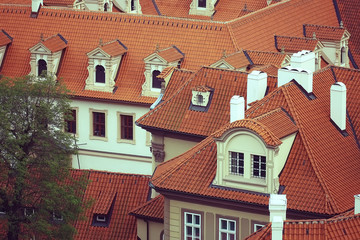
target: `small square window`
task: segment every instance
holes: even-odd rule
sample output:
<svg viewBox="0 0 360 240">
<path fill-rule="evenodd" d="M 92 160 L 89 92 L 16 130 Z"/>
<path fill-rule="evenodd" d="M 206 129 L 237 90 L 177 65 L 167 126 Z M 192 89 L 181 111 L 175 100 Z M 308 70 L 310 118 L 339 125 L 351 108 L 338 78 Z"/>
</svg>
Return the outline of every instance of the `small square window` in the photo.
<svg viewBox="0 0 360 240">
<path fill-rule="evenodd" d="M 96 218 L 97 221 L 100 222 L 106 222 L 106 216 L 104 215 L 97 215 Z"/>
</svg>

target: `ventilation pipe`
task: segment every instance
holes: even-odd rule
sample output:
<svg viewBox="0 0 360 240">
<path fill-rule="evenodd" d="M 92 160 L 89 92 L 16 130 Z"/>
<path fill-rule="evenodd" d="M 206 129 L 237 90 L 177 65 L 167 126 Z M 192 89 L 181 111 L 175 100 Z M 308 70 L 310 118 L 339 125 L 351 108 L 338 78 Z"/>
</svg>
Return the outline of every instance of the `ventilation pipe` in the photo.
<svg viewBox="0 0 360 240">
<path fill-rule="evenodd" d="M 43 5 L 43 0 L 32 0 L 32 13 L 38 13 L 39 9 L 40 9 L 40 5 Z"/>
<path fill-rule="evenodd" d="M 354 209 L 354 214 L 359 214 L 360 212 L 360 194 L 354 196 L 355 200 Z"/>
<path fill-rule="evenodd" d="M 230 122 L 233 122 L 239 120 L 244 119 L 245 115 L 245 102 L 244 97 L 238 96 L 239 95 L 235 95 L 231 98 L 230 103 Z"/>
<path fill-rule="evenodd" d="M 286 195 L 276 194 L 271 194 L 270 197 L 269 201 L 270 221 L 272 224 L 272 239 L 275 240 L 282 240 L 283 232 L 283 223 L 286 219 L 287 202 Z"/>
<path fill-rule="evenodd" d="M 298 68 L 305 69 L 311 72 L 314 72 L 315 70 L 315 53 L 307 50 L 303 50 L 301 51 L 296 53 L 291 56 L 291 61 L 290 65 L 293 67 Z"/>
<path fill-rule="evenodd" d="M 267 85 L 267 73 L 266 73 L 259 71 L 255 70 L 248 74 L 247 81 L 247 110 L 250 106 L 248 105 L 253 102 L 261 99 L 265 96 Z"/>
<path fill-rule="evenodd" d="M 297 83 L 303 87 L 307 93 L 312 93 L 313 87 L 313 73 L 310 71 L 303 69 L 299 68 L 295 68 L 291 66 L 287 66 L 289 67 L 284 67 L 278 70 L 278 87 L 279 87 L 289 82 L 294 79 Z"/>
<path fill-rule="evenodd" d="M 332 121 L 336 124 L 339 129 L 343 131 L 346 130 L 346 87 L 344 83 L 340 82 L 337 82 L 331 86 L 330 93 L 330 117 Z"/>
</svg>

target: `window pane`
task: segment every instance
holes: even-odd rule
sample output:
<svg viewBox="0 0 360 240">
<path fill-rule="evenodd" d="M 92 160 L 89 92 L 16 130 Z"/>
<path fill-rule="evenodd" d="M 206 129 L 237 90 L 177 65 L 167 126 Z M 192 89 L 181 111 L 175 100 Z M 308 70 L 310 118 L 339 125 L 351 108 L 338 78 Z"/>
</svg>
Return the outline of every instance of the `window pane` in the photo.
<svg viewBox="0 0 360 240">
<path fill-rule="evenodd" d="M 230 230 L 234 231 L 235 229 L 235 222 L 234 221 L 230 221 Z"/>
<path fill-rule="evenodd" d="M 186 234 L 191 236 L 192 234 L 192 227 L 188 227 L 186 228 L 187 230 Z"/>
<path fill-rule="evenodd" d="M 152 77 L 152 87 L 155 88 L 161 88 L 161 80 L 157 77 L 160 73 L 160 71 L 156 70 L 154 72 L 153 70 Z"/>
<path fill-rule="evenodd" d="M 200 224 L 200 216 L 196 215 L 195 216 L 195 224 Z"/>
<path fill-rule="evenodd" d="M 229 239 L 231 240 L 235 240 L 235 234 L 229 234 Z"/>
<path fill-rule="evenodd" d="M 221 233 L 221 240 L 227 240 L 227 236 L 226 233 Z"/>
<path fill-rule="evenodd" d="M 195 228 L 195 236 L 198 237 L 200 236 L 200 228 Z"/>
<path fill-rule="evenodd" d="M 227 228 L 227 221 L 225 220 L 221 220 L 221 229 L 226 230 Z"/>
<path fill-rule="evenodd" d="M 99 65 L 97 65 L 96 68 L 96 77 L 95 81 L 98 83 L 105 83 L 105 68 L 103 66 Z"/>
<path fill-rule="evenodd" d="M 105 113 L 93 112 L 93 134 L 94 136 L 98 136 L 105 137 Z"/>
<path fill-rule="evenodd" d="M 186 214 L 186 223 L 192 223 L 192 215 L 190 214 Z"/>
<path fill-rule="evenodd" d="M 129 115 L 121 115 L 120 122 L 121 120 L 121 137 L 122 139 L 133 140 L 133 116 Z"/>
</svg>

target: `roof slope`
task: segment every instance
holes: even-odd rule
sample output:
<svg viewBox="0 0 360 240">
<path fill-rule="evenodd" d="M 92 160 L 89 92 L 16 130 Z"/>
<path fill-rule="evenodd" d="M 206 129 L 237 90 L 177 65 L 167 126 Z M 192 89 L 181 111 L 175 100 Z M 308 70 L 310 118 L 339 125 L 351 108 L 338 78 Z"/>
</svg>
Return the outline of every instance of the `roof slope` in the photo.
<svg viewBox="0 0 360 240">
<path fill-rule="evenodd" d="M 133 210 L 132 210 L 130 214 L 135 216 L 139 218 L 149 219 L 154 221 L 163 222 L 164 218 L 164 196 L 162 195 L 158 195 L 158 196 L 145 203 L 137 208 Z"/>
<path fill-rule="evenodd" d="M 288 208 L 294 210 L 324 214 L 339 214 L 353 207 L 353 195 L 357 194 L 360 180 L 357 176 L 360 165 L 360 152 L 348 118 L 347 129 L 349 136 L 344 137 L 330 121 L 329 117 L 330 103 L 330 87 L 335 81 L 331 67 L 314 73 L 314 85 L 313 89 L 316 99 L 310 101 L 295 82 L 287 84 L 273 91 L 246 111 L 246 118 L 255 118 L 274 110 L 280 107 L 286 111 L 296 124 L 299 129 L 284 168 L 280 176 L 280 185 L 285 187 L 283 194 L 287 194 L 288 200 Z M 268 204 L 267 196 L 260 194 L 252 194 L 229 190 L 223 190 L 210 186 L 216 171 L 216 143 L 209 137 L 187 152 L 159 166 L 152 179 L 152 183 L 159 189 L 185 192 L 204 196 L 208 196 L 239 201 L 247 201 L 258 204 Z M 338 71 L 347 71 L 347 69 L 338 68 Z M 360 72 L 356 71 L 358 77 Z M 350 105 L 351 97 L 348 101 Z"/>
<path fill-rule="evenodd" d="M 78 220 L 75 226 L 77 233 L 74 239 L 131 239 L 136 240 L 137 235 L 136 226 L 137 226 L 135 217 L 128 215 L 129 212 L 136 207 L 146 202 L 149 195 L 149 177 L 142 175 L 136 175 L 115 173 L 95 171 L 90 171 L 89 177 L 89 181 L 84 198 L 87 199 L 93 199 L 94 203 L 91 208 L 87 209 L 85 213 L 86 220 Z M 109 210 L 104 210 L 104 206 L 110 206 L 114 199 L 112 214 L 110 218 L 110 223 L 108 227 L 92 226 L 93 215 L 96 213 L 103 214 Z"/>
<path fill-rule="evenodd" d="M 8 76 L 21 76 L 30 73 L 30 53 L 28 49 L 37 43 L 42 33 L 45 38 L 60 33 L 68 42 L 58 73 L 58 77 L 62 78 L 66 85 L 76 96 L 92 98 L 101 98 L 111 100 L 151 104 L 156 98 L 141 96 L 142 86 L 145 80 L 144 74 L 145 68 L 143 59 L 154 51 L 157 45 L 161 48 L 175 45 L 186 55 L 181 67 L 191 70 L 198 70 L 202 64 L 210 64 L 219 58 L 225 48 L 228 52 L 233 52 L 234 48 L 228 31 L 225 25 L 220 23 L 168 18 L 156 16 L 151 17 L 139 15 L 115 13 L 79 11 L 64 9 L 54 9 L 46 7 L 41 8 L 37 18 L 30 18 L 30 7 L 0 5 L 0 28 L 9 33 L 13 38 L 13 43 L 9 47 L 7 57 L 0 74 Z M 87 53 L 98 47 L 100 37 L 105 43 L 117 39 L 123 43 L 128 49 L 127 53 L 123 58 L 116 81 L 116 91 L 112 93 L 84 90 L 86 79 L 88 75 L 87 67 L 88 63 Z"/>
<path fill-rule="evenodd" d="M 322 40 L 329 40 L 340 41 L 343 36 L 345 32 L 345 29 L 340 27 L 334 27 L 315 25 L 309 24 L 305 24 L 304 27 L 304 36 L 308 38 L 310 38 L 314 36 L 313 34 L 315 33 L 316 38 Z"/>
<path fill-rule="evenodd" d="M 275 46 L 278 51 L 293 52 L 298 52 L 304 50 L 314 51 L 315 50 L 318 43 L 318 39 L 308 38 L 293 37 L 285 36 L 278 36 L 274 35 Z"/>
<path fill-rule="evenodd" d="M 240 95 L 246 98 L 247 78 L 248 74 L 243 72 L 203 67 L 182 85 L 171 97 L 167 97 L 165 101 L 147 114 L 137 120 L 137 124 L 146 128 L 148 127 L 171 131 L 202 136 L 208 136 L 230 120 L 230 100 L 233 95 Z M 214 89 L 213 95 L 211 100 L 209 109 L 205 112 L 195 111 L 189 109 L 192 96 L 192 89 L 197 86 L 206 86 Z M 275 77 L 268 77 L 268 85 L 270 90 L 274 89 L 276 81 Z M 171 85 L 167 87 L 170 89 Z"/>
</svg>

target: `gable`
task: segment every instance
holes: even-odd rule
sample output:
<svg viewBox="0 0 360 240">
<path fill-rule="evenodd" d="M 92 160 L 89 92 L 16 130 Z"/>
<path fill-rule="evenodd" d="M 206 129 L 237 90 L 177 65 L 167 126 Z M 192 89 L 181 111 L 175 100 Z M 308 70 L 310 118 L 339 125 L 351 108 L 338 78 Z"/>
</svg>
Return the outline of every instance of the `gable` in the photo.
<svg viewBox="0 0 360 240">
<path fill-rule="evenodd" d="M 235 68 L 224 60 L 222 59 L 220 60 L 215 63 L 210 66 L 212 67 L 226 69 L 234 70 Z"/>
<path fill-rule="evenodd" d="M 31 51 L 29 52 L 36 54 L 51 54 L 51 51 L 40 42 L 28 50 Z"/>
<path fill-rule="evenodd" d="M 110 58 L 111 56 L 104 51 L 98 47 L 96 48 L 90 52 L 88 53 L 87 54 L 89 58 L 102 58 L 100 59 L 106 58 Z"/>
<path fill-rule="evenodd" d="M 148 63 L 152 64 L 150 63 L 157 64 L 168 64 L 168 62 L 157 54 L 158 53 L 154 53 L 144 59 L 144 62 Z"/>
</svg>

